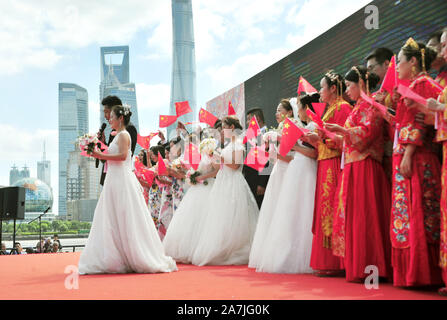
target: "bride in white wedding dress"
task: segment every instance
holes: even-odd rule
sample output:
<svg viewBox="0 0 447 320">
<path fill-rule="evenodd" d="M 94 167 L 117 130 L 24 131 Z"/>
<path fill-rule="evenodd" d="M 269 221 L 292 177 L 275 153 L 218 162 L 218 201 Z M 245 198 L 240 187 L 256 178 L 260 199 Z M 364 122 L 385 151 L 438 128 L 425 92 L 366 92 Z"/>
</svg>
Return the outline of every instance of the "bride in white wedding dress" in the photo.
<svg viewBox="0 0 447 320">
<path fill-rule="evenodd" d="M 99 159 L 107 160 L 107 176 L 95 211 L 92 225 L 88 240 L 79 260 L 79 274 L 118 273 L 148 273 L 171 272 L 177 270 L 175 262 L 172 258 L 165 255 L 163 247 L 143 196 L 140 185 L 135 175 L 132 171 L 131 156 L 131 139 L 129 134 L 125 129 L 125 125 L 129 122 L 131 114 L 130 109 L 122 106 L 114 106 L 109 121 L 112 128 L 116 130 L 117 134 L 109 147 L 107 155 L 95 150 L 92 155 Z"/>
<path fill-rule="evenodd" d="M 242 129 L 237 118 L 229 116 L 222 119 L 222 126 L 226 137 L 232 140 L 221 152 L 222 164 L 208 198 L 203 200 L 206 214 L 197 246 L 193 254 L 192 261 L 193 265 L 240 265 L 247 264 L 258 217 L 259 211 L 256 201 L 241 171 L 244 160 L 245 147 L 237 137 L 235 129 Z"/>
</svg>

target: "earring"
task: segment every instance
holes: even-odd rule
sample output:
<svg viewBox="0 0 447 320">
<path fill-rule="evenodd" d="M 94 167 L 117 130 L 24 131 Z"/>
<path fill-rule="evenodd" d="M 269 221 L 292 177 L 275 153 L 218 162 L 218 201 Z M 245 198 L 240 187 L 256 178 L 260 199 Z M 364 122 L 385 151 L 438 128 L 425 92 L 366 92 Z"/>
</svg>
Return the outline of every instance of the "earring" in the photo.
<svg viewBox="0 0 447 320">
<path fill-rule="evenodd" d="M 416 77 L 417 73 L 416 67 L 414 66 L 412 66 L 411 71 L 412 78 Z"/>
</svg>

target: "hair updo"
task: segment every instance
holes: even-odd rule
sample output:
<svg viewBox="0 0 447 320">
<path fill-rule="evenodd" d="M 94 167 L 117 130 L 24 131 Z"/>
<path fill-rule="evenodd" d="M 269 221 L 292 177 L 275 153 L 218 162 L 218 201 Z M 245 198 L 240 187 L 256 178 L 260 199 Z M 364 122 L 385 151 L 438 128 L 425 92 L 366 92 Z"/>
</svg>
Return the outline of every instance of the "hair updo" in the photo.
<svg viewBox="0 0 447 320">
<path fill-rule="evenodd" d="M 328 88 L 330 88 L 334 85 L 336 86 L 337 94 L 341 96 L 345 92 L 346 88 L 346 84 L 345 84 L 343 76 L 337 73 L 333 70 L 329 70 L 324 76 L 324 78 L 328 86 Z"/>
<path fill-rule="evenodd" d="M 378 75 L 374 73 L 367 71 L 366 67 L 362 66 L 354 66 L 347 72 L 345 76 L 345 80 L 357 83 L 359 83 L 360 78 L 365 82 L 365 86 L 368 82 L 368 87 L 369 91 L 373 90 L 377 85 L 380 81 L 380 79 Z"/>
<path fill-rule="evenodd" d="M 318 103 L 320 98 L 320 97 L 319 93 L 312 93 L 308 94 L 300 95 L 299 100 L 303 109 L 309 108 L 312 112 L 315 112 L 314 107 L 313 109 L 312 103 Z"/>
<path fill-rule="evenodd" d="M 235 129 L 243 130 L 243 129 L 240 123 L 239 119 L 233 116 L 227 116 L 222 119 L 222 123 L 224 123 L 229 126 L 233 125 Z"/>
<path fill-rule="evenodd" d="M 408 62 L 414 56 L 418 62 L 419 69 L 426 71 L 430 69 L 432 63 L 437 57 L 437 52 L 431 48 L 426 46 L 423 42 L 417 42 L 413 40 L 412 45 L 409 45 L 409 40 L 401 49 Z M 421 53 L 424 52 L 424 54 Z"/>
<path fill-rule="evenodd" d="M 116 105 L 112 107 L 112 111 L 117 117 L 118 118 L 122 116 L 123 116 L 124 124 L 126 126 L 129 124 L 132 113 L 130 109 L 130 107 L 126 106 L 118 105 Z"/>
</svg>

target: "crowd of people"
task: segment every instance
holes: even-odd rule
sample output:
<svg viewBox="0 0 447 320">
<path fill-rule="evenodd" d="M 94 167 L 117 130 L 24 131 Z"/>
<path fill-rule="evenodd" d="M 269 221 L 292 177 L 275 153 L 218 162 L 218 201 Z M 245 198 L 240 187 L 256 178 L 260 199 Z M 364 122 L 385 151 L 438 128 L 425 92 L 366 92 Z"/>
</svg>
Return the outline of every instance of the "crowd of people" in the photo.
<svg viewBox="0 0 447 320">
<path fill-rule="evenodd" d="M 1 245 L 0 255 L 34 254 L 37 253 L 56 253 L 61 252 L 62 246 L 57 234 L 54 234 L 52 239 L 48 237 L 44 239 L 43 238 L 39 241 L 37 243 L 35 247 L 29 247 L 23 248 L 20 242 L 15 242 L 14 246 L 11 250 L 7 250 L 6 244 L 2 242 Z"/>
<path fill-rule="evenodd" d="M 269 130 L 265 125 L 262 109 L 254 108 L 247 111 L 247 124 L 255 115 L 262 134 L 244 145 L 241 122 L 234 116 L 227 116 L 217 121 L 213 128 L 198 129 L 191 133 L 179 122 L 177 136 L 168 142 L 160 131 L 160 143 L 138 153 L 138 161 L 154 172 L 155 180 L 148 182 L 143 175 L 138 175 L 146 202 L 167 255 L 179 262 L 202 265 L 246 264 L 260 272 L 289 273 L 313 273 L 318 276 L 344 276 L 349 282 L 362 282 L 369 275 L 364 271 L 367 266 L 376 266 L 381 279 L 400 287 L 439 286 L 447 282 L 447 193 L 445 158 L 447 154 L 447 88 L 447 28 L 431 35 L 425 43 L 409 38 L 396 53 L 386 48 L 377 48 L 365 58 L 365 65 L 353 66 L 343 75 L 331 70 L 322 75 L 319 92 L 302 94 L 296 97 L 282 99 L 276 109 L 277 129 Z M 286 119 L 307 131 L 285 157 L 278 150 Z M 270 154 L 264 170 L 258 171 L 244 164 L 244 158 L 254 145 L 262 145 Z M 188 144 L 195 141 L 200 148 L 201 158 L 196 179 L 190 180 L 190 167 L 183 162 Z M 394 54 L 398 78 L 392 90 L 381 90 Z M 321 117 L 323 128 L 315 124 L 305 110 L 315 111 L 312 103 L 324 103 L 326 107 Z M 399 90 L 400 83 L 427 101 L 417 101 Z M 166 173 L 158 174 L 159 158 L 167 168 Z M 215 141 L 215 148 L 206 148 L 211 139 Z M 445 287 L 438 292 L 446 294 Z"/>
<path fill-rule="evenodd" d="M 441 295 L 447 294 L 443 284 L 447 283 L 447 143 L 447 28 L 428 37 L 426 44 L 409 37 L 396 54 L 386 48 L 377 48 L 365 58 L 365 65 L 353 66 L 343 75 L 331 70 L 322 75 L 318 92 L 304 92 L 297 97 L 282 98 L 276 108 L 277 128 L 266 128 L 262 109 L 250 108 L 246 113 L 246 121 L 256 132 L 245 131 L 236 115 L 228 115 L 204 128 L 198 126 L 191 132 L 179 121 L 175 136 L 168 141 L 160 130 L 158 144 L 142 150 L 136 157 L 132 173 L 132 159 L 138 135 L 130 121 L 131 113 L 116 96 L 108 96 L 102 102 L 105 116 L 113 130 L 108 142 L 108 153 L 95 149 L 92 156 L 104 161 L 102 190 L 85 250 L 80 254 L 79 274 L 130 272 L 171 272 L 177 270 L 175 262 L 203 265 L 247 265 L 258 272 L 281 273 L 313 273 L 316 277 L 339 276 L 350 282 L 364 282 L 370 267 L 374 266 L 379 278 L 399 287 L 437 286 Z M 293 130 L 303 134 L 284 152 L 284 145 Z M 256 161 L 247 161 L 254 153 Z M 259 165 L 262 155 L 266 161 Z M 138 247 L 127 247 L 132 242 Z"/>
</svg>

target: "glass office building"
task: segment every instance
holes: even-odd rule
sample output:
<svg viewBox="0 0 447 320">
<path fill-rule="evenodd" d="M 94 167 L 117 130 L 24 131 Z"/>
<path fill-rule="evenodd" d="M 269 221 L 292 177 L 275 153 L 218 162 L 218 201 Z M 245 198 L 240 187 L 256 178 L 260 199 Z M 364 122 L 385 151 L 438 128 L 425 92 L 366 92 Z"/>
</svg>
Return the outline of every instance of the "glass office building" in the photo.
<svg viewBox="0 0 447 320">
<path fill-rule="evenodd" d="M 67 164 L 70 152 L 74 151 L 76 139 L 80 136 L 88 133 L 88 95 L 87 90 L 75 84 L 67 83 L 59 83 L 59 203 L 59 216 L 66 216 L 67 211 L 66 206 L 67 178 Z"/>
</svg>

